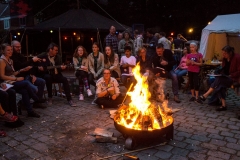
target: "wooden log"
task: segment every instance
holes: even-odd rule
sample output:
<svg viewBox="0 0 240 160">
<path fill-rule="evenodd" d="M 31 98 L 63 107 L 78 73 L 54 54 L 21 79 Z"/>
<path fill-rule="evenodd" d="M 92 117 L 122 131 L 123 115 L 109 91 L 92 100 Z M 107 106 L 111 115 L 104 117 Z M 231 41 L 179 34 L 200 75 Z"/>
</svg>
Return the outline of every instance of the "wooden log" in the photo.
<svg viewBox="0 0 240 160">
<path fill-rule="evenodd" d="M 94 131 L 94 135 L 97 135 L 107 137 L 112 137 L 113 136 L 113 132 L 111 132 L 101 128 L 96 128 Z"/>
<path fill-rule="evenodd" d="M 150 105 L 149 109 L 149 113 L 156 119 L 158 123 L 161 128 L 163 127 L 163 120 L 161 115 L 157 107 L 158 106 L 152 105 Z"/>
<path fill-rule="evenodd" d="M 117 137 L 106 137 L 97 135 L 95 140 L 97 141 L 95 142 L 106 143 L 117 143 Z"/>
</svg>

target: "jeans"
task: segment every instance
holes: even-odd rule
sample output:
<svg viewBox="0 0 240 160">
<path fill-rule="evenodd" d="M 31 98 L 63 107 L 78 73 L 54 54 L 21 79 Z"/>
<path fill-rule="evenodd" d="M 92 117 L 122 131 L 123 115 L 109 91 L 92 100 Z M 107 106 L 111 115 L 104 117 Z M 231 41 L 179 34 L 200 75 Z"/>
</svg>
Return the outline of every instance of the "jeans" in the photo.
<svg viewBox="0 0 240 160">
<path fill-rule="evenodd" d="M 33 91 L 31 86 L 30 85 L 29 81 L 24 80 L 22 81 L 18 81 L 13 83 L 13 89 L 18 93 L 22 95 L 22 101 L 26 108 L 28 112 L 28 113 L 32 112 L 32 105 L 30 103 L 30 99 L 31 97 L 34 101 L 38 101 L 39 99 L 37 95 L 36 96 L 36 92 Z"/>
<path fill-rule="evenodd" d="M 79 82 L 79 90 L 80 94 L 83 94 L 84 90 L 84 85 L 86 89 L 86 90 L 90 89 L 90 86 L 88 80 L 88 73 L 86 71 L 78 70 L 77 72 L 76 70 L 75 76 L 78 78 Z"/>
<path fill-rule="evenodd" d="M 29 81 L 31 83 L 29 83 L 32 89 L 36 94 L 37 92 L 37 97 L 38 95 L 39 99 L 42 99 L 43 97 L 44 92 L 44 88 L 46 83 L 44 79 L 37 77 L 36 76 L 36 81 L 32 85 L 31 78 L 30 76 L 26 76 L 25 79 Z"/>
<path fill-rule="evenodd" d="M 178 78 L 176 73 L 172 70 L 168 72 L 168 79 L 169 77 L 172 81 L 172 91 L 174 95 L 178 95 L 178 89 L 179 91 L 178 84 Z"/>
<path fill-rule="evenodd" d="M 179 81 L 180 79 L 180 82 L 184 79 L 181 77 L 186 75 L 188 71 L 185 69 L 177 69 L 175 72 L 178 78 Z"/>
<path fill-rule="evenodd" d="M 45 74 L 43 77 L 43 78 L 46 82 L 46 85 L 48 93 L 48 97 L 51 98 L 52 98 L 52 83 L 62 83 L 63 85 L 64 91 L 66 95 L 66 97 L 68 101 L 72 100 L 70 93 L 70 89 L 69 84 L 67 78 L 62 75 L 63 74 L 59 74 L 53 75 Z"/>
<path fill-rule="evenodd" d="M 17 115 L 16 97 L 16 91 L 14 89 L 10 88 L 6 91 L 0 91 L 0 102 L 3 108 L 6 112 L 11 113 L 12 111 L 13 115 Z"/>
</svg>

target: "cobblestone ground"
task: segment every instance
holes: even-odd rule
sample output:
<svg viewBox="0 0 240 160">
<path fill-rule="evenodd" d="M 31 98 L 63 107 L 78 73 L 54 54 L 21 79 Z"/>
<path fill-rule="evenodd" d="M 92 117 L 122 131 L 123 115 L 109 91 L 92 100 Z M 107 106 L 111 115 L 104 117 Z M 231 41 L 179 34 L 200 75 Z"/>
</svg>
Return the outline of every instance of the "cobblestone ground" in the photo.
<svg viewBox="0 0 240 160">
<path fill-rule="evenodd" d="M 124 158 L 121 155 L 130 151 L 123 148 L 125 141 L 121 134 L 116 130 L 110 117 L 108 109 L 100 109 L 96 106 L 90 104 L 93 98 L 85 98 L 85 101 L 78 101 L 76 96 L 74 99 L 77 103 L 79 107 L 70 107 L 67 103 L 66 99 L 59 97 L 53 97 L 53 106 L 49 106 L 45 109 L 35 109 L 41 116 L 41 118 L 27 118 L 24 110 L 21 119 L 26 123 L 22 127 L 15 129 L 6 128 L 1 121 L 0 128 L 7 131 L 8 136 L 0 139 L 0 160 L 37 159 L 45 160 L 58 159 L 68 160 L 72 159 L 77 160 L 81 159 L 88 160 L 93 160 L 115 155 L 119 155 L 108 159 L 114 160 L 116 159 L 120 160 Z M 190 94 L 184 94 L 180 92 L 180 99 L 183 101 L 179 104 L 172 101 L 173 97 L 170 93 L 169 107 L 181 109 L 173 114 L 174 120 L 174 139 L 166 144 L 161 146 L 157 146 L 144 150 L 130 153 L 128 154 L 136 156 L 143 160 L 156 160 L 160 159 L 183 160 L 193 159 L 200 160 L 219 160 L 224 159 L 240 160 L 240 123 L 235 114 L 240 105 L 239 99 L 230 89 L 227 101 L 228 111 L 216 112 L 214 106 L 208 106 L 205 101 L 203 105 L 193 102 L 189 102 Z M 96 143 L 95 138 L 90 134 L 97 127 L 104 128 L 115 133 L 113 135 L 118 137 L 118 144 L 106 143 Z M 161 142 L 146 142 L 142 141 L 140 145 L 135 149 L 139 149 L 151 146 L 157 145 Z M 121 88 L 122 92 L 125 89 Z M 170 84 L 168 79 L 168 86 Z"/>
</svg>

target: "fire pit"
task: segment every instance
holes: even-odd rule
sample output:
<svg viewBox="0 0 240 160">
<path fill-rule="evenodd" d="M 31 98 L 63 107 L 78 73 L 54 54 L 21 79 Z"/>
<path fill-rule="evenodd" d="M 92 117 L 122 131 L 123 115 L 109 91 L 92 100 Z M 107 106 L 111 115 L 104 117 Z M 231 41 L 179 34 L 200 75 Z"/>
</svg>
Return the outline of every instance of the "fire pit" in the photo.
<svg viewBox="0 0 240 160">
<path fill-rule="evenodd" d="M 129 149 L 133 149 L 136 145 L 137 140 L 141 139 L 150 139 L 148 138 L 158 139 L 161 137 L 166 136 L 166 139 L 173 139 L 173 119 L 171 115 L 171 110 L 167 107 L 168 103 L 167 100 L 160 104 L 156 102 L 149 102 L 151 95 L 148 89 L 147 77 L 141 76 L 140 72 L 140 67 L 137 65 L 133 70 L 134 75 L 137 81 L 137 83 L 132 92 L 126 92 L 131 98 L 131 102 L 127 105 L 123 105 L 118 109 L 114 118 L 114 125 L 117 130 L 123 135 L 126 140 L 125 143 L 125 148 Z"/>
</svg>

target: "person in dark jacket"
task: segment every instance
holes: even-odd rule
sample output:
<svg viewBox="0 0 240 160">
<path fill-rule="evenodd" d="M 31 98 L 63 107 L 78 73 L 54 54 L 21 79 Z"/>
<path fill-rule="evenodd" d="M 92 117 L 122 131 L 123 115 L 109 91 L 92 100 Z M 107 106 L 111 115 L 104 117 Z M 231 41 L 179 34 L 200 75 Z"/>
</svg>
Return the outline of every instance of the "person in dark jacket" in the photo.
<svg viewBox="0 0 240 160">
<path fill-rule="evenodd" d="M 26 59 L 21 53 L 21 45 L 19 41 L 16 40 L 12 41 L 11 45 L 13 48 L 13 54 L 11 58 L 13 61 L 13 65 L 16 71 L 26 67 L 30 70 L 23 72 L 22 72 L 17 76 L 26 78 L 24 79 L 30 81 L 31 88 L 37 92 L 37 96 L 41 99 L 43 98 L 44 89 L 45 85 L 45 80 L 39 77 L 37 77 L 35 76 L 36 72 L 35 72 L 37 68 L 33 67 L 35 62 L 41 61 L 41 59 L 36 56 L 35 56 L 29 60 Z"/>
<path fill-rule="evenodd" d="M 163 43 L 159 43 L 158 45 L 157 43 L 156 51 L 157 55 L 153 57 L 153 61 L 152 59 L 153 65 L 153 73 L 157 76 L 164 77 L 164 78 L 168 77 L 172 79 L 172 89 L 174 96 L 174 101 L 178 103 L 180 103 L 180 101 L 178 95 L 178 80 L 177 76 L 173 70 L 173 66 L 175 63 L 175 59 L 174 61 L 173 55 L 171 51 L 172 50 L 164 49 Z"/>
<path fill-rule="evenodd" d="M 63 85 L 64 91 L 66 95 L 67 99 L 68 102 L 70 106 L 75 107 L 76 105 L 72 100 L 70 93 L 70 89 L 67 78 L 62 75 L 61 71 L 67 68 L 66 67 L 66 66 L 61 64 L 61 57 L 57 54 L 58 52 L 58 47 L 55 43 L 51 43 L 48 47 L 46 52 L 39 55 L 37 56 L 42 59 L 41 60 L 41 61 L 38 65 L 39 73 L 41 76 L 46 82 L 47 89 L 48 93 L 48 104 L 52 105 L 52 83 L 56 82 L 57 83 L 62 83 Z M 52 69 L 48 69 L 51 65 Z"/>
</svg>

